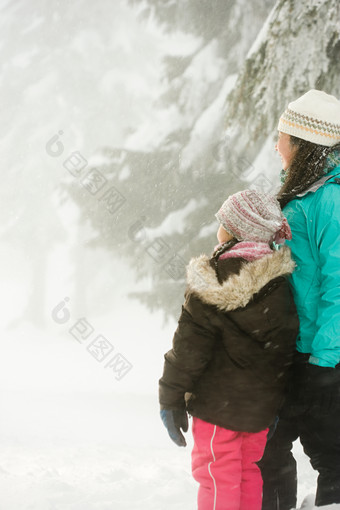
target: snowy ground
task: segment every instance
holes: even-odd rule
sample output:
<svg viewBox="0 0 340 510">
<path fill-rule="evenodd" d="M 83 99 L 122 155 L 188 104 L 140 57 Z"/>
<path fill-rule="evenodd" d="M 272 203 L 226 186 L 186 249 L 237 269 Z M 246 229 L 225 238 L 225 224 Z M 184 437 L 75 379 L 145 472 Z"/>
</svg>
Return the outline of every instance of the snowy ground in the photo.
<svg viewBox="0 0 340 510">
<path fill-rule="evenodd" d="M 159 418 L 157 396 L 157 378 L 161 374 L 162 358 L 150 358 L 147 368 L 145 356 L 126 377 L 126 381 L 116 381 L 94 360 L 84 348 L 66 334 L 52 336 L 53 325 L 42 344 L 42 333 L 26 327 L 27 336 L 18 330 L 6 333 L 6 346 L 0 358 L 0 373 L 2 390 L 1 397 L 0 450 L 0 510 L 195 510 L 197 487 L 190 470 L 191 435 L 187 434 L 188 448 L 177 448 L 170 440 Z M 305 496 L 315 491 L 315 475 L 297 443 L 295 449 L 299 471 L 299 506 Z M 164 338 L 159 349 L 164 351 L 165 343 Z M 152 340 L 148 342 L 152 351 Z M 152 337 L 156 336 L 149 327 Z"/>
<path fill-rule="evenodd" d="M 141 396 L 106 394 L 36 394 L 32 397 L 23 391 L 9 394 L 2 413 L 7 418 L 1 427 L 0 493 L 2 510 L 105 510 L 109 509 L 122 510 L 167 509 L 190 510 L 195 508 L 196 488 L 190 473 L 190 450 L 179 449 L 168 440 L 159 418 L 156 398 L 152 396 Z"/>
<path fill-rule="evenodd" d="M 114 301 L 114 314 L 87 317 L 95 332 L 86 342 L 78 343 L 68 331 L 78 317 L 72 310 L 72 293 L 68 304 L 72 315 L 66 324 L 58 324 L 50 316 L 50 323 L 45 330 L 40 330 L 27 323 L 2 332 L 0 346 L 0 392 L 1 409 L 0 432 L 0 510 L 150 510 L 154 509 L 195 510 L 196 486 L 190 472 L 190 437 L 188 449 L 180 449 L 171 442 L 160 419 L 157 396 L 158 379 L 161 375 L 164 352 L 170 347 L 174 323 L 163 330 L 161 314 L 149 315 L 141 305 L 130 303 L 128 307 L 124 298 L 120 297 L 120 306 Z M 115 374 L 93 357 L 87 349 L 92 337 L 102 333 L 134 366 L 121 380 L 116 380 Z M 134 321 L 128 320 L 132 314 Z"/>
<path fill-rule="evenodd" d="M 0 510 L 195 510 L 197 486 L 191 475 L 190 456 L 192 445 L 191 434 L 187 434 L 188 448 L 179 448 L 171 442 L 160 419 L 157 399 L 158 381 L 162 371 L 163 355 L 170 347 L 176 323 L 171 320 L 165 328 L 161 313 L 149 314 L 141 305 L 128 299 L 122 289 L 111 296 L 112 312 L 99 315 L 93 304 L 84 315 L 95 332 L 84 341 L 78 343 L 69 331 L 79 318 L 72 292 L 64 292 L 53 283 L 47 304 L 47 321 L 46 328 L 38 329 L 27 323 L 8 321 L 8 326 L 0 335 L 0 399 L 1 410 L 0 431 Z M 101 362 L 93 357 L 88 348 L 96 335 L 102 335 L 112 343 L 115 352 L 121 352 L 132 365 L 131 370 L 120 380 Z M 295 450 L 299 471 L 299 506 L 305 496 L 315 492 L 315 475 L 301 449 L 296 443 Z M 13 296 L 6 285 L 0 290 L 1 309 L 8 318 L 17 295 L 16 307 L 20 313 L 19 298 L 24 289 L 19 284 Z M 53 310 L 66 294 L 69 298 L 67 304 L 69 315 L 65 315 L 65 322 L 58 322 Z"/>
<path fill-rule="evenodd" d="M 194 510 L 196 506 L 196 484 L 191 477 L 190 466 L 190 455 L 192 441 L 188 433 L 188 445 L 186 449 L 178 448 L 170 442 L 159 418 L 156 395 L 125 395 L 97 393 L 75 393 L 51 394 L 42 392 L 31 394 L 24 391 L 14 391 L 2 396 L 2 422 L 0 431 L 1 439 L 0 484 L 1 510 L 154 510 Z M 299 460 L 300 476 L 299 499 L 314 491 L 314 476 L 298 444 L 295 451 Z"/>
</svg>

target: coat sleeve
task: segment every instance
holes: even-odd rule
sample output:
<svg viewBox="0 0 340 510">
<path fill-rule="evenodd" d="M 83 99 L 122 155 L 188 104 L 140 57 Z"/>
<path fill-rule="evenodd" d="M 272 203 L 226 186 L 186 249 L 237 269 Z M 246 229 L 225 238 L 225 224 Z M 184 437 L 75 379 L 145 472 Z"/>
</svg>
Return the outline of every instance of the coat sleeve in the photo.
<svg viewBox="0 0 340 510">
<path fill-rule="evenodd" d="M 317 322 L 316 321 L 317 331 L 313 341 L 310 362 L 317 365 L 334 367 L 340 360 L 340 209 L 339 205 L 340 195 L 340 186 L 336 184 L 329 184 L 324 188 L 315 208 L 312 226 L 314 223 L 312 235 L 320 269 L 320 287 Z"/>
<path fill-rule="evenodd" d="M 207 316 L 206 306 L 196 296 L 188 295 L 182 310 L 177 329 L 174 335 L 172 349 L 164 355 L 165 360 L 163 374 L 159 382 L 159 401 L 161 408 L 172 409 L 181 409 L 185 408 L 185 393 L 192 391 L 195 382 L 200 376 L 211 359 L 213 354 L 214 345 L 218 335 L 218 329 L 211 318 Z"/>
</svg>

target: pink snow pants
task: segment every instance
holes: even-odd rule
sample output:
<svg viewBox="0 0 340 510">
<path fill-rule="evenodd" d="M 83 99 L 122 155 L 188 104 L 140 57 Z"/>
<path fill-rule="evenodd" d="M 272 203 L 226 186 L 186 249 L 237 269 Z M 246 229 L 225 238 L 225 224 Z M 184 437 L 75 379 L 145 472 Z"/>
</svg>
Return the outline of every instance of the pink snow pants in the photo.
<svg viewBox="0 0 340 510">
<path fill-rule="evenodd" d="M 261 510 L 262 502 L 262 479 L 260 470 L 256 464 L 262 457 L 266 443 L 268 429 L 257 433 L 236 432 L 206 422 L 194 417 L 192 428 L 194 440 L 194 446 L 192 452 L 192 473 L 195 480 L 200 484 L 198 492 L 198 510 Z"/>
</svg>

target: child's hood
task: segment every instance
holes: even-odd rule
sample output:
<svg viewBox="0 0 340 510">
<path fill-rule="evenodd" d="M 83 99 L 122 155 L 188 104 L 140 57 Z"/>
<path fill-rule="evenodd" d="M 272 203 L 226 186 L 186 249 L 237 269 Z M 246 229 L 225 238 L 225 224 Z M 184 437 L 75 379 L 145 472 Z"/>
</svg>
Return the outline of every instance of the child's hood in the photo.
<svg viewBox="0 0 340 510">
<path fill-rule="evenodd" d="M 197 295 L 204 303 L 217 306 L 222 311 L 229 311 L 246 306 L 253 296 L 257 293 L 268 283 L 272 280 L 280 276 L 288 275 L 294 271 L 295 264 L 291 257 L 290 249 L 286 246 L 282 246 L 279 250 L 254 261 L 243 264 L 238 274 L 233 274 L 221 284 L 219 283 L 214 269 L 211 267 L 209 259 L 205 254 L 191 260 L 187 268 L 187 279 L 188 291 Z"/>
</svg>

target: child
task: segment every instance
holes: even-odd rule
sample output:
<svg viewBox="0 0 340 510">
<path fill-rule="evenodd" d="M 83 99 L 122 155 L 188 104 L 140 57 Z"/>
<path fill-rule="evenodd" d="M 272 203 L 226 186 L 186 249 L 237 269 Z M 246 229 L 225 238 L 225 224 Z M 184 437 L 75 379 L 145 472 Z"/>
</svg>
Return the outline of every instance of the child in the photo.
<svg viewBox="0 0 340 510">
<path fill-rule="evenodd" d="M 186 299 L 173 341 L 173 347 L 166 355 L 163 375 L 159 382 L 159 396 L 162 419 L 172 440 L 179 446 L 187 445 L 180 429 L 186 432 L 188 428 L 187 410 L 193 418 L 194 447 L 192 453 L 192 470 L 195 480 L 199 483 L 198 510 L 260 510 L 262 498 L 262 478 L 256 463 L 261 459 L 266 443 L 268 428 L 273 423 L 283 401 L 285 388 L 294 350 L 295 339 L 298 332 L 298 319 L 286 277 L 294 268 L 289 248 L 284 245 L 277 250 L 272 249 L 273 243 L 279 244 L 292 237 L 290 229 L 277 201 L 273 197 L 254 190 L 247 190 L 229 196 L 216 215 L 220 225 L 217 235 L 220 244 L 216 247 L 211 259 L 204 255 L 191 260 L 187 270 L 187 284 Z"/>
</svg>

